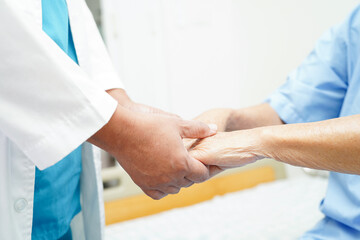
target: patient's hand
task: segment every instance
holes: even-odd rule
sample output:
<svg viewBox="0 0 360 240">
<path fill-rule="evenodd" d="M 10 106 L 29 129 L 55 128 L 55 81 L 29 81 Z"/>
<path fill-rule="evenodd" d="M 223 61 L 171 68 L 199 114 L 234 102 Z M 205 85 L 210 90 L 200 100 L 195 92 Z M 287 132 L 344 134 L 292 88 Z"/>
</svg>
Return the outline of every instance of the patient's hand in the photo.
<svg viewBox="0 0 360 240">
<path fill-rule="evenodd" d="M 229 117 L 234 111 L 233 109 L 227 108 L 215 108 L 217 109 L 212 109 L 204 112 L 195 118 L 194 120 L 200 121 L 209 124 L 216 124 L 219 132 L 223 132 L 227 130 L 227 124 Z"/>
<path fill-rule="evenodd" d="M 261 149 L 259 138 L 260 135 L 257 129 L 252 129 L 250 130 L 243 130 L 231 132 L 219 132 L 214 136 L 197 141 L 189 150 L 191 156 L 207 165 L 213 165 L 217 166 L 222 170 L 230 168 L 239 167 L 256 161 L 263 158 L 259 153 Z"/>
<path fill-rule="evenodd" d="M 193 119 L 199 121 L 212 125 L 212 124 L 216 125 L 217 129 L 218 132 L 222 132 L 226 131 L 227 126 L 227 122 L 229 118 L 229 117 L 234 111 L 233 109 L 227 108 L 217 108 L 215 109 L 211 109 L 207 111 L 204 112 L 195 118 Z M 195 144 L 197 140 L 184 138 L 183 141 L 185 146 L 188 150 Z"/>
</svg>

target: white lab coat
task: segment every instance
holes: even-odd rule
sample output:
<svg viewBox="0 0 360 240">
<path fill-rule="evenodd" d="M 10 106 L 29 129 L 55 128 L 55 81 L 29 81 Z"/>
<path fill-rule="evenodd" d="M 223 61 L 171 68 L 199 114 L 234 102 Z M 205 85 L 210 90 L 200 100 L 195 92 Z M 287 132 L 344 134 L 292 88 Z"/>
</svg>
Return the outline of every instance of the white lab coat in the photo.
<svg viewBox="0 0 360 240">
<path fill-rule="evenodd" d="M 0 0 L 0 28 L 1 32 L 0 43 L 0 240 L 31 240 L 35 166 L 43 170 L 59 161 L 86 140 L 109 121 L 118 103 L 104 90 L 123 87 L 116 75 L 89 10 L 83 0 L 67 0 L 71 27 L 79 64 L 74 63 L 42 30 L 41 0 Z M 83 149 L 83 171 L 81 175 L 81 192 L 82 212 L 72 224 L 73 234 L 78 238 L 100 240 L 103 234 L 104 216 L 102 193 L 102 184 L 100 176 L 100 155 L 95 147 L 85 142 Z"/>
</svg>

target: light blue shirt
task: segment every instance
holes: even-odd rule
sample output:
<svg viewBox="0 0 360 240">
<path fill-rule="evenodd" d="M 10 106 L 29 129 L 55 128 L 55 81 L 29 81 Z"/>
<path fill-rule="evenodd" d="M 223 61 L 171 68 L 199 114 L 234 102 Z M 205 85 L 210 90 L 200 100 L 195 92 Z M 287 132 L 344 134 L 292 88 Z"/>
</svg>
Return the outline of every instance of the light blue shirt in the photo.
<svg viewBox="0 0 360 240">
<path fill-rule="evenodd" d="M 299 67 L 289 76 L 285 84 L 267 99 L 270 104 L 276 111 L 284 122 L 289 123 L 311 122 L 357 114 L 360 114 L 360 11 L 358 6 L 348 17 L 345 21 L 329 30 L 317 43 L 315 48 Z M 304 234 L 302 240 L 318 239 L 335 240 L 360 239 L 360 176 L 331 172 L 326 195 L 320 205 L 320 209 L 326 216 L 313 229 Z"/>
<path fill-rule="evenodd" d="M 82 168 L 81 162 L 82 152 L 81 147 L 79 147 L 56 164 L 42 171 L 36 168 L 35 179 L 34 202 L 32 237 L 33 240 L 47 240 L 51 239 L 58 240 L 58 239 L 67 240 L 71 239 L 70 223 L 74 216 L 81 211 L 80 200 L 80 175 Z M 42 0 L 43 29 L 57 44 L 65 53 L 77 63 L 77 58 L 70 27 L 67 6 L 65 0 Z M 45 66 L 36 66 L 39 67 L 47 67 Z"/>
</svg>

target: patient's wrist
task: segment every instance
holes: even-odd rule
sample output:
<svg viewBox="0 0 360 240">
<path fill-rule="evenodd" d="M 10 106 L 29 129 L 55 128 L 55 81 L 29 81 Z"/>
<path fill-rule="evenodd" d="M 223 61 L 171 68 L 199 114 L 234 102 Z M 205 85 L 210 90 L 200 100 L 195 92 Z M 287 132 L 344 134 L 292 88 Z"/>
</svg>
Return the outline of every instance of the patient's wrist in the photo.
<svg viewBox="0 0 360 240">
<path fill-rule="evenodd" d="M 263 156 L 267 158 L 271 158 L 276 160 L 280 160 L 278 154 L 284 146 L 285 138 L 281 136 L 280 132 L 283 130 L 284 126 L 280 125 L 281 126 L 271 126 L 258 128 L 259 130 L 260 151 L 259 153 Z"/>
<path fill-rule="evenodd" d="M 253 107 L 252 107 L 237 109 L 232 111 L 229 115 L 227 121 L 227 131 L 234 131 L 239 130 L 250 129 L 262 126 L 258 123 L 262 121 L 261 120 L 259 116 L 259 111 L 257 111 L 257 106 Z"/>
<path fill-rule="evenodd" d="M 225 131 L 233 131 L 240 130 L 239 122 L 241 122 L 243 112 L 242 109 L 231 109 L 230 111 L 229 109 L 228 117 L 227 115 L 225 126 Z"/>
</svg>

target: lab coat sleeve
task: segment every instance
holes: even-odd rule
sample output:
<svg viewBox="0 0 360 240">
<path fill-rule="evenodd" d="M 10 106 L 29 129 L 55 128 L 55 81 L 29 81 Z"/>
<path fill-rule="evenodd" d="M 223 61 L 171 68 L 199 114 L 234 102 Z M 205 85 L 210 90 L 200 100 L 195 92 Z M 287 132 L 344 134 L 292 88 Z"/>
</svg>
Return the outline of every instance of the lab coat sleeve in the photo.
<svg viewBox="0 0 360 240">
<path fill-rule="evenodd" d="M 100 85 L 106 90 L 117 88 L 124 88 L 124 87 L 113 65 L 103 40 L 100 34 L 93 17 L 91 12 L 86 4 L 85 0 L 81 0 L 77 1 L 72 1 L 68 3 L 76 5 L 78 7 L 70 7 L 69 10 L 76 9 L 77 13 L 73 14 L 70 11 L 70 20 L 77 17 L 81 19 L 73 19 L 82 24 L 77 25 L 82 27 L 82 29 L 77 29 L 72 33 L 78 38 L 85 37 L 86 47 L 86 51 L 80 51 L 82 50 L 77 48 L 79 60 L 81 66 L 86 69 L 93 81 Z M 83 36 L 79 36 L 80 33 Z"/>
<path fill-rule="evenodd" d="M 23 13 L 19 13 L 10 1 L 0 0 L 0 27 L 2 34 L 0 41 L 0 131 L 15 143 L 34 163 L 40 169 L 46 168 L 56 163 L 85 141 L 109 121 L 117 106 L 117 102 L 101 88 L 90 81 L 85 73 L 43 32 L 41 28 Z"/>
<path fill-rule="evenodd" d="M 317 43 L 314 49 L 298 68 L 290 74 L 285 84 L 279 88 L 266 100 L 275 110 L 283 121 L 287 123 L 294 123 L 319 121 L 338 117 L 346 94 L 352 66 L 349 66 L 349 57 L 351 57 L 351 36 L 355 26 L 353 26 L 354 22 L 360 22 L 354 20 L 359 17 L 359 9 L 357 7 L 343 23 L 335 26 L 325 33 Z"/>
</svg>

